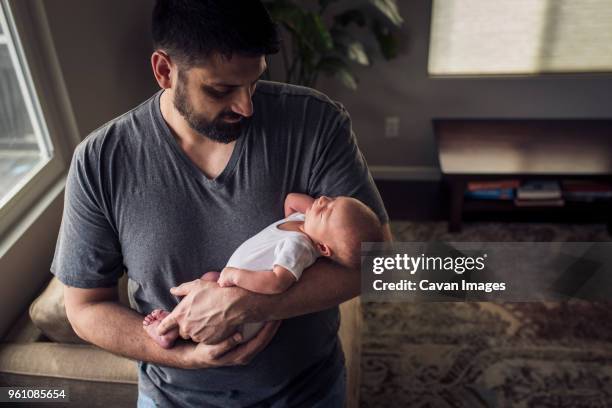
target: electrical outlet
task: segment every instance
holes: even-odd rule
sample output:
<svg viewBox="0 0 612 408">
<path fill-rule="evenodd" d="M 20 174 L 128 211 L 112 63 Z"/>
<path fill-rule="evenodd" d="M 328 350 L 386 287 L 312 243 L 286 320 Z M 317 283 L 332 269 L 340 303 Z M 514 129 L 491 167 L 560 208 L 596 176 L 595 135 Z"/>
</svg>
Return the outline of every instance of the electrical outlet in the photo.
<svg viewBox="0 0 612 408">
<path fill-rule="evenodd" d="M 400 118 L 396 116 L 389 116 L 385 118 L 385 137 L 388 138 L 396 138 L 399 136 L 400 122 Z"/>
</svg>

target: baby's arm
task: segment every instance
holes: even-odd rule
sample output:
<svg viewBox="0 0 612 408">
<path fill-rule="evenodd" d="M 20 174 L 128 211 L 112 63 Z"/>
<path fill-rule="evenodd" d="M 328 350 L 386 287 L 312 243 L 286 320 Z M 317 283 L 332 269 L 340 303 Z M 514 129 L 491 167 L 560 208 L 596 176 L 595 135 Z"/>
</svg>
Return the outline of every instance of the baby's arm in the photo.
<svg viewBox="0 0 612 408">
<path fill-rule="evenodd" d="M 284 204 L 285 218 L 291 214 L 296 212 L 305 213 L 307 209 L 311 207 L 315 199 L 305 194 L 297 193 L 289 193 L 286 198 Z"/>
<path fill-rule="evenodd" d="M 288 289 L 296 280 L 293 274 L 285 268 L 275 264 L 273 271 L 254 271 L 229 267 L 224 268 L 219 278 L 218 283 L 221 287 L 232 286 L 237 286 L 250 291 L 263 294 L 276 294 L 281 293 Z"/>
</svg>

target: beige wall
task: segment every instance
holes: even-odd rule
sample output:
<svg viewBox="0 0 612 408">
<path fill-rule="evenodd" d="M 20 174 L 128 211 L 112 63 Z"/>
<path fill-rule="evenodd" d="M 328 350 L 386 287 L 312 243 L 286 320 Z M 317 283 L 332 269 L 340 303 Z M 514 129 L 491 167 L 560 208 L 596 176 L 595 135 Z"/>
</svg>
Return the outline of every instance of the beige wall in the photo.
<svg viewBox="0 0 612 408">
<path fill-rule="evenodd" d="M 152 75 L 149 60 L 151 52 L 150 23 L 152 0 L 106 0 L 102 1 L 80 0 L 44 0 L 47 16 L 58 56 L 79 129 L 83 136 L 114 117 L 134 107 L 154 93 L 158 88 Z"/>
<path fill-rule="evenodd" d="M 31 216 L 35 221 L 24 226 L 20 225 L 8 235 L 18 234 L 19 238 L 2 256 L 0 260 L 0 268 L 4 284 L 0 288 L 0 308 L 3 312 L 0 316 L 0 336 L 4 335 L 11 325 L 27 308 L 41 288 L 50 277 L 49 268 L 54 250 L 61 218 L 63 194 L 60 194 L 64 186 L 60 185 L 51 195 L 47 197 L 34 208 Z"/>
</svg>

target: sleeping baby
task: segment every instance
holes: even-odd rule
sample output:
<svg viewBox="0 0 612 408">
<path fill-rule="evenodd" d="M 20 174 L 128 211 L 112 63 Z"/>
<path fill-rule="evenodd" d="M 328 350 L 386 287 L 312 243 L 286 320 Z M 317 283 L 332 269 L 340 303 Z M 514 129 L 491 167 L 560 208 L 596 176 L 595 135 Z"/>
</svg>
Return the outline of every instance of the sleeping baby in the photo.
<svg viewBox="0 0 612 408">
<path fill-rule="evenodd" d="M 361 242 L 382 241 L 382 229 L 377 217 L 370 208 L 358 200 L 350 197 L 337 197 L 333 198 L 322 196 L 316 199 L 303 194 L 292 193 L 287 196 L 284 207 L 286 218 L 273 223 L 246 241 L 237 248 L 221 272 L 207 272 L 200 279 L 216 282 L 222 287 L 237 286 L 253 292 L 264 294 L 275 294 L 283 292 L 300 279 L 302 272 L 316 261 L 318 256 L 325 256 L 347 267 L 359 269 L 361 257 Z M 178 327 L 161 336 L 157 335 L 155 329 L 169 312 L 160 309 L 156 309 L 143 319 L 143 327 L 152 338 L 163 348 L 171 348 L 179 336 Z M 248 341 L 263 327 L 263 323 L 248 323 L 241 327 L 242 342 Z"/>
</svg>

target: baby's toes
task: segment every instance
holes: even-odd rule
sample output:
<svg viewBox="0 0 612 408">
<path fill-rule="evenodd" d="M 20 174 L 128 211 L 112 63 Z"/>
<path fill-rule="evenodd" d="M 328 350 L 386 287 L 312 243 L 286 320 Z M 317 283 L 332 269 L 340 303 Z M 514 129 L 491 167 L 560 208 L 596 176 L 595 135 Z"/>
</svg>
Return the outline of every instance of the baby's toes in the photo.
<svg viewBox="0 0 612 408">
<path fill-rule="evenodd" d="M 170 314 L 170 312 L 163 310 L 160 309 L 157 315 L 157 319 L 159 320 L 163 320 L 166 316 Z"/>
<path fill-rule="evenodd" d="M 151 320 L 155 320 L 156 310 L 154 310 L 152 311 L 148 314 L 147 314 L 145 318 L 147 318 Z"/>
</svg>

